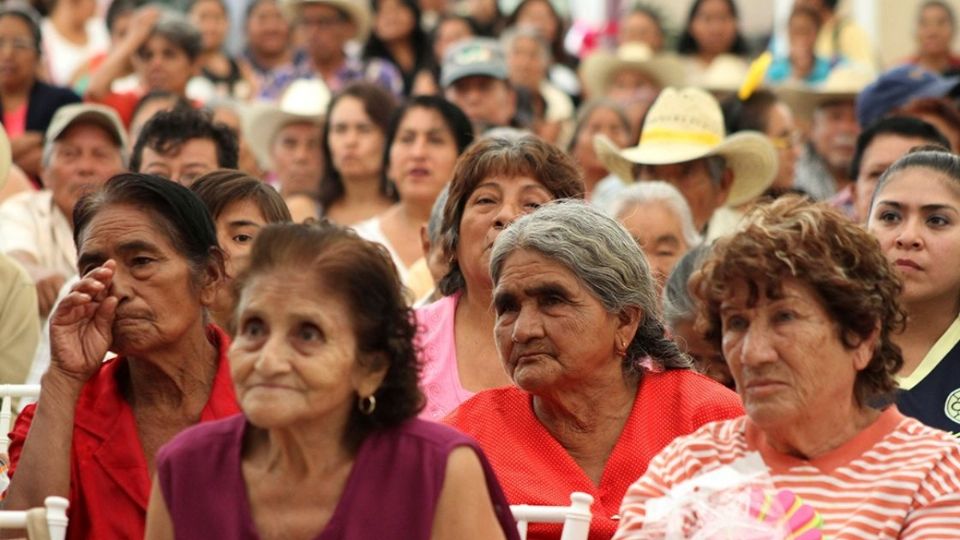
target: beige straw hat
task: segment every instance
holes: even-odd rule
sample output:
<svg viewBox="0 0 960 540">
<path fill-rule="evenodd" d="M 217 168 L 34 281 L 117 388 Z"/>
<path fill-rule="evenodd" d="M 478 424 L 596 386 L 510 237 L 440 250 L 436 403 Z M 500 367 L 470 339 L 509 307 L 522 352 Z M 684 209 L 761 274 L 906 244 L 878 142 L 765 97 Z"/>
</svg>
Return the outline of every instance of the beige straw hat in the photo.
<svg viewBox="0 0 960 540">
<path fill-rule="evenodd" d="M 356 27 L 356 35 L 352 38 L 363 43 L 367 39 L 371 25 L 371 12 L 368 0 L 282 0 L 281 5 L 284 11 L 290 19 L 295 21 L 297 18 L 297 8 L 302 5 L 307 4 L 320 4 L 327 5 L 346 13 Z"/>
<path fill-rule="evenodd" d="M 331 94 L 327 86 L 320 79 L 301 79 L 290 83 L 277 104 L 264 102 L 254 103 L 245 111 L 243 130 L 250 147 L 260 164 L 271 169 L 273 165 L 269 157 L 271 145 L 275 136 L 283 127 L 295 123 L 314 123 L 321 126 L 328 105 L 331 99 Z"/>
<path fill-rule="evenodd" d="M 685 82 L 684 64 L 673 54 L 656 54 L 644 43 L 627 43 L 622 45 L 614 52 L 599 50 L 591 54 L 580 64 L 580 76 L 590 96 L 597 97 L 605 95 L 615 74 L 625 70 L 641 71 L 654 79 L 662 86 L 682 86 Z"/>
<path fill-rule="evenodd" d="M 792 110 L 797 117 L 804 119 L 811 118 L 815 110 L 824 103 L 847 100 L 854 100 L 861 91 L 875 79 L 870 71 L 853 67 L 846 67 L 842 66 L 833 69 L 826 79 L 818 85 L 810 85 L 799 83 L 789 83 L 777 88 L 776 93 Z"/>
<path fill-rule="evenodd" d="M 635 164 L 658 165 L 681 163 L 712 156 L 723 156 L 733 173 L 733 181 L 726 205 L 736 206 L 749 201 L 762 193 L 772 183 L 778 167 L 776 152 L 768 138 L 759 132 L 743 131 L 726 136 L 721 109 L 715 98 L 700 88 L 665 88 L 650 108 L 637 146 L 620 150 L 604 135 L 595 135 L 594 144 L 598 157 L 608 170 L 627 182 L 635 180 L 632 172 Z"/>
</svg>

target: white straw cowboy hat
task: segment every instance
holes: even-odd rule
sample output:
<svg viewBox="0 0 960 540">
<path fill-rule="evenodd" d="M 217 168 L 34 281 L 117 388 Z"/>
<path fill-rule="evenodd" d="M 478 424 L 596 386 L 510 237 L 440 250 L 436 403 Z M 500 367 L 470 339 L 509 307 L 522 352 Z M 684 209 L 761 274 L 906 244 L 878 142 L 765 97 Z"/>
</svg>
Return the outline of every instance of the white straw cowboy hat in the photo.
<svg viewBox="0 0 960 540">
<path fill-rule="evenodd" d="M 300 79 L 290 84 L 284 92 L 277 104 L 262 102 L 251 105 L 244 116 L 243 130 L 250 147 L 260 164 L 270 169 L 273 165 L 270 158 L 270 147 L 277 133 L 285 126 L 296 123 L 313 123 L 321 126 L 328 105 L 331 99 L 331 94 L 327 86 L 320 79 Z"/>
<path fill-rule="evenodd" d="M 742 131 L 726 137 L 722 112 L 715 98 L 700 88 L 665 88 L 648 111 L 638 146 L 620 150 L 604 135 L 595 136 L 594 145 L 598 157 L 608 170 L 627 182 L 634 181 L 633 169 L 636 164 L 659 165 L 682 163 L 712 156 L 722 156 L 733 173 L 733 182 L 726 203 L 729 207 L 740 205 L 763 193 L 771 185 L 778 168 L 776 151 L 768 138 L 759 132 Z"/>
<path fill-rule="evenodd" d="M 626 70 L 643 72 L 658 82 L 661 87 L 685 85 L 685 73 L 683 63 L 673 54 L 656 54 L 644 43 L 628 43 L 620 46 L 615 52 L 599 50 L 591 54 L 582 62 L 579 70 L 581 78 L 591 98 L 605 95 L 615 75 Z"/>
<path fill-rule="evenodd" d="M 330 6 L 346 14 L 350 19 L 356 28 L 355 40 L 362 42 L 366 41 L 371 28 L 371 13 L 368 0 L 282 0 L 282 6 L 289 19 L 295 22 L 298 19 L 297 8 L 302 5 L 309 4 L 320 4 Z"/>
<path fill-rule="evenodd" d="M 810 85 L 795 83 L 787 84 L 777 88 L 776 92 L 782 101 L 786 103 L 797 117 L 805 119 L 811 118 L 816 109 L 825 103 L 849 100 L 854 100 L 861 91 L 875 79 L 871 71 L 857 68 L 841 66 L 833 69 L 826 79 L 818 85 Z"/>
</svg>

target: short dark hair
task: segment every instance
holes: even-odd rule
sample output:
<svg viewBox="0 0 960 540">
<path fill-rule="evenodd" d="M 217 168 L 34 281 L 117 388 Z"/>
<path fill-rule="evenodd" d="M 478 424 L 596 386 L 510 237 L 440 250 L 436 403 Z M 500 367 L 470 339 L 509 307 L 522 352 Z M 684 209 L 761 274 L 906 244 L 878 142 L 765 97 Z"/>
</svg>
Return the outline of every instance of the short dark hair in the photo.
<svg viewBox="0 0 960 540">
<path fill-rule="evenodd" d="M 693 20 L 705 0 L 694 0 L 688 13 L 685 25 L 678 42 L 677 47 L 677 53 L 685 55 L 694 55 L 699 53 L 699 45 L 691 34 L 690 29 Z M 728 52 L 735 55 L 744 56 L 748 54 L 749 50 L 746 41 L 738 27 L 736 31 L 735 38 Z M 739 22 L 739 14 L 738 9 L 734 0 L 724 0 L 734 18 Z"/>
<path fill-rule="evenodd" d="M 250 200 L 258 207 L 267 223 L 276 223 L 291 222 L 292 218 L 285 202 L 278 192 L 268 184 L 241 171 L 230 169 L 217 169 L 201 176 L 189 187 L 204 203 L 210 212 L 214 222 L 229 205 L 237 201 Z"/>
<path fill-rule="evenodd" d="M 482 180 L 496 176 L 513 177 L 525 176 L 541 182 L 555 199 L 583 198 L 585 189 L 581 172 L 570 156 L 555 146 L 529 134 L 512 137 L 485 136 L 479 139 L 466 150 L 457 162 L 449 188 L 449 197 L 445 206 L 441 231 L 444 254 L 450 264 L 448 273 L 440 280 L 438 287 L 444 295 L 450 295 L 465 289 L 466 284 L 456 257 L 460 226 L 467 200 Z"/>
<path fill-rule="evenodd" d="M 896 374 L 903 364 L 901 351 L 892 337 L 903 329 L 907 317 L 899 302 L 902 285 L 895 269 L 891 266 L 876 239 L 862 227 L 825 203 L 814 203 L 796 196 L 785 196 L 769 204 L 756 206 L 743 219 L 735 234 L 718 240 L 699 271 L 693 275 L 690 286 L 699 301 L 697 326 L 716 347 L 721 345 L 723 324 L 720 311 L 721 304 L 733 294 L 738 283 L 746 285 L 751 304 L 761 297 L 780 298 L 784 278 L 793 278 L 809 286 L 835 325 L 840 342 L 848 349 L 855 348 L 879 329 L 879 337 L 871 359 L 865 368 L 857 373 L 853 389 L 858 405 L 866 407 L 890 398 L 897 387 Z"/>
<path fill-rule="evenodd" d="M 218 242 L 214 223 L 208 210 L 201 200 L 188 188 L 159 176 L 132 172 L 119 174 L 110 178 L 101 189 L 81 199 L 74 209 L 73 217 L 75 246 L 79 252 L 84 233 L 94 217 L 105 208 L 116 205 L 133 205 L 150 214 L 167 234 L 172 246 L 189 261 L 194 280 L 199 280 L 203 270 L 212 261 L 218 265 L 222 276 L 224 272 L 224 260 Z"/>
<path fill-rule="evenodd" d="M 170 108 L 185 107 L 191 107 L 190 102 L 184 97 L 179 94 L 173 92 L 162 90 L 153 90 L 142 96 L 136 103 L 130 116 L 132 122 L 137 116 L 142 109 L 153 101 L 170 100 L 174 105 Z"/>
<path fill-rule="evenodd" d="M 336 294 L 348 306 L 344 316 L 349 317 L 355 334 L 358 351 L 373 364 L 371 368 L 387 367 L 385 378 L 375 393 L 376 407 L 372 414 L 366 415 L 352 407 L 345 434 L 347 444 L 355 449 L 369 433 L 398 424 L 416 415 L 423 408 L 424 398 L 418 386 L 419 363 L 413 340 L 416 330 L 412 309 L 407 306 L 398 274 L 390 256 L 382 245 L 360 239 L 353 230 L 322 221 L 305 224 L 273 224 L 262 229 L 254 243 L 248 268 L 236 281 L 237 298 L 248 283 L 258 276 L 283 268 L 310 275 L 319 286 L 301 292 L 305 295 L 312 295 L 320 301 L 324 299 L 319 293 Z"/>
<path fill-rule="evenodd" d="M 155 24 L 150 36 L 160 36 L 167 40 L 176 47 L 182 50 L 191 62 L 197 60 L 202 52 L 202 37 L 198 29 L 181 13 L 173 11 L 164 11 Z"/>
<path fill-rule="evenodd" d="M 743 101 L 736 95 L 728 96 L 721 104 L 727 134 L 748 130 L 758 131 L 765 134 L 769 120 L 769 111 L 780 101 L 772 91 L 765 89 L 758 89 Z"/>
<path fill-rule="evenodd" d="M 335 167 L 329 143 L 332 111 L 343 97 L 352 97 L 361 101 L 365 112 L 372 122 L 386 138 L 390 120 L 396 107 L 396 101 L 392 94 L 379 85 L 368 82 L 356 82 L 349 85 L 339 92 L 331 99 L 324 118 L 323 129 L 324 134 L 322 147 L 324 159 L 324 171 L 320 181 L 318 198 L 324 212 L 345 193 L 342 177 Z M 395 199 L 395 194 L 392 189 L 384 171 L 381 175 L 381 182 L 380 191 L 384 195 Z"/>
<path fill-rule="evenodd" d="M 168 111 L 162 111 L 153 116 L 143 127 L 134 146 L 130 161 L 130 169 L 135 172 L 139 172 L 144 148 L 148 147 L 161 154 L 165 154 L 179 149 L 184 142 L 193 139 L 207 139 L 213 141 L 216 147 L 218 166 L 222 168 L 236 169 L 238 164 L 238 135 L 233 129 L 221 123 L 214 123 L 211 114 L 207 111 L 181 106 Z"/>
<path fill-rule="evenodd" d="M 855 182 L 858 177 L 864 153 L 876 137 L 883 135 L 894 135 L 906 138 L 919 138 L 934 144 L 941 145 L 946 149 L 950 149 L 950 144 L 946 137 L 932 125 L 920 119 L 906 116 L 895 116 L 880 119 L 872 124 L 858 136 L 854 154 L 850 168 L 850 176 Z"/>
</svg>

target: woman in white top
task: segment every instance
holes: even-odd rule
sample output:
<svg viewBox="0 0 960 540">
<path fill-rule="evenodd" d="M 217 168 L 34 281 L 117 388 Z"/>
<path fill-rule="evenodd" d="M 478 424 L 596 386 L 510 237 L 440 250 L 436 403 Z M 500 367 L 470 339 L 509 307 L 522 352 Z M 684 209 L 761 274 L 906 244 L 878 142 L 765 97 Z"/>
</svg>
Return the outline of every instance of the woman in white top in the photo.
<svg viewBox="0 0 960 540">
<path fill-rule="evenodd" d="M 43 39 L 43 55 L 47 60 L 50 83 L 60 86 L 71 86 L 79 68 L 83 67 L 93 56 L 106 52 L 109 45 L 109 36 L 103 19 L 96 15 L 97 0 L 57 0 L 51 4 L 49 16 L 42 21 L 41 28 Z"/>
<path fill-rule="evenodd" d="M 383 168 L 387 178 L 395 184 L 399 200 L 384 212 L 355 226 L 359 235 L 369 240 L 381 243 L 388 249 L 405 283 L 408 269 L 424 256 L 421 245 L 421 230 L 429 218 L 435 199 L 452 177 L 454 166 L 460 154 L 473 140 L 473 132 L 469 119 L 457 106 L 438 96 L 416 96 L 407 101 L 395 114 L 387 131 Z"/>
</svg>

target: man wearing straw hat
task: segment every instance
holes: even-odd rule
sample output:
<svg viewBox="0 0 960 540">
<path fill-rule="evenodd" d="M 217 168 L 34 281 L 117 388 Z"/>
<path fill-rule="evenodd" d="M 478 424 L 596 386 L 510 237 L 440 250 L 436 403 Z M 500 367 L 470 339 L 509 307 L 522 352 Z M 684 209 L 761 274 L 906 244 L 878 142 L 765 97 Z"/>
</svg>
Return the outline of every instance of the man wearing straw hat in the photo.
<svg viewBox="0 0 960 540">
<path fill-rule="evenodd" d="M 345 46 L 351 40 L 365 42 L 370 31 L 371 17 L 369 2 L 365 0 L 286 0 L 284 4 L 288 15 L 296 25 L 309 58 L 306 66 L 298 66 L 298 74 L 304 78 L 319 77 L 334 93 L 355 80 L 365 80 L 379 85 L 398 96 L 403 93 L 403 81 L 401 73 L 393 64 L 379 59 L 372 59 L 366 62 L 347 53 Z"/>
<path fill-rule="evenodd" d="M 816 200 L 828 200 L 840 192 L 848 193 L 852 182 L 849 172 L 854 153 L 856 141 L 861 129 L 856 117 L 854 104 L 858 93 L 871 82 L 872 76 L 867 72 L 854 68 L 835 68 L 824 82 L 816 87 L 787 85 L 777 89 L 778 95 L 793 111 L 799 122 L 809 127 L 809 140 L 796 164 L 795 171 L 795 187 L 804 191 Z"/>
<path fill-rule="evenodd" d="M 40 335 L 40 322 L 38 316 L 38 301 L 33 281 L 24 269 L 12 258 L 0 252 L 0 332 L 4 346 L 0 348 L 0 384 L 18 384 L 23 383 L 29 370 L 30 362 L 36 348 Z M 7 181 L 12 161 L 10 144 L 4 129 L 0 125 L 0 192 Z M 0 236 L 12 233 L 0 228 Z"/>
<path fill-rule="evenodd" d="M 769 140 L 759 132 L 744 131 L 726 136 L 721 108 L 713 96 L 698 88 L 665 88 L 650 108 L 637 146 L 620 150 L 603 135 L 598 135 L 595 144 L 598 156 L 611 172 L 625 180 L 664 180 L 674 185 L 683 194 L 691 209 L 696 227 L 704 232 L 715 211 L 722 206 L 739 206 L 756 198 L 771 184 L 777 170 L 776 152 Z"/>
</svg>

